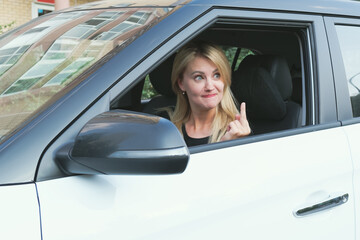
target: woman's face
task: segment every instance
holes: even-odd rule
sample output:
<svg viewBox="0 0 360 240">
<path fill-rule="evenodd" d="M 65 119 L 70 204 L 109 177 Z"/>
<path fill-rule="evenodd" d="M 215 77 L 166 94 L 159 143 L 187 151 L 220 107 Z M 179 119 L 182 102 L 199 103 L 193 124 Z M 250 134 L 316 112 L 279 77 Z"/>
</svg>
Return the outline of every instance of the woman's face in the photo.
<svg viewBox="0 0 360 240">
<path fill-rule="evenodd" d="M 215 108 L 221 102 L 223 95 L 224 83 L 221 76 L 219 71 L 214 63 L 208 59 L 203 57 L 195 57 L 188 65 L 184 71 L 182 79 L 179 79 L 178 82 L 180 89 L 186 93 L 188 97 L 190 105 L 192 111 L 208 111 Z"/>
</svg>

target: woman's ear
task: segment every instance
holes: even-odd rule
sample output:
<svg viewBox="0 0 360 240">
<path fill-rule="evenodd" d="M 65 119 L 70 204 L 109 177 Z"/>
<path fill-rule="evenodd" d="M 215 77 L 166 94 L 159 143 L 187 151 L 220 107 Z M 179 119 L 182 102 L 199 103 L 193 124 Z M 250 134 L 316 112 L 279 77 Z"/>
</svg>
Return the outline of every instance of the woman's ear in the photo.
<svg viewBox="0 0 360 240">
<path fill-rule="evenodd" d="M 185 90 L 183 85 L 183 81 L 179 78 L 177 80 L 178 87 L 179 85 L 180 90 L 184 92 Z"/>
</svg>

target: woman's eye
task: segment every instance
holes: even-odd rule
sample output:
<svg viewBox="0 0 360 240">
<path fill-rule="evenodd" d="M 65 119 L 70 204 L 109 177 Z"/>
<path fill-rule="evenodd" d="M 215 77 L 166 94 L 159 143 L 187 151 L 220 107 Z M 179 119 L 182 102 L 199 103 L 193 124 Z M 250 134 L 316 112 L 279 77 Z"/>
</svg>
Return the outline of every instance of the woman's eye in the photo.
<svg viewBox="0 0 360 240">
<path fill-rule="evenodd" d="M 214 76 L 215 79 L 220 79 L 220 73 L 215 73 Z"/>
<path fill-rule="evenodd" d="M 202 80 L 204 78 L 200 75 L 198 75 L 193 78 L 196 80 Z"/>
</svg>

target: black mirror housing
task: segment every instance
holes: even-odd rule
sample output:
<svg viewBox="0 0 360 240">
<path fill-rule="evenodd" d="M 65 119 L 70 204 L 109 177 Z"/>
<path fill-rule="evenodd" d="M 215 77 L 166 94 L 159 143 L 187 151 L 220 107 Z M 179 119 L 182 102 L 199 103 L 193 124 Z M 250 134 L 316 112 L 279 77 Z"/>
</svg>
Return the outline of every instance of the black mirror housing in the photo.
<svg viewBox="0 0 360 240">
<path fill-rule="evenodd" d="M 145 114 L 119 110 L 102 113 L 91 120 L 85 125 L 76 138 L 74 144 L 69 144 L 65 146 L 57 152 L 56 159 L 57 163 L 64 172 L 72 174 L 167 174 L 182 173 L 185 169 L 187 165 L 189 157 L 189 153 L 185 143 L 181 135 L 177 129 L 170 121 L 156 116 Z"/>
</svg>

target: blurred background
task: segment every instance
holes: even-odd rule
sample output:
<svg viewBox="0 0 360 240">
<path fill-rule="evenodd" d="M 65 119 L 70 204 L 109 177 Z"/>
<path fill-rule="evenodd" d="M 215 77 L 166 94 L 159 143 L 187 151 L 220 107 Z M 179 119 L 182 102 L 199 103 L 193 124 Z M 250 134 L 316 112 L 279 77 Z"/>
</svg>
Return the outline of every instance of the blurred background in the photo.
<svg viewBox="0 0 360 240">
<path fill-rule="evenodd" d="M 0 0 L 0 34 L 7 31 L 12 28 L 19 26 L 31 20 L 32 19 L 56 10 L 60 10 L 65 8 L 72 7 L 82 4 L 93 2 L 98 0 Z"/>
</svg>

